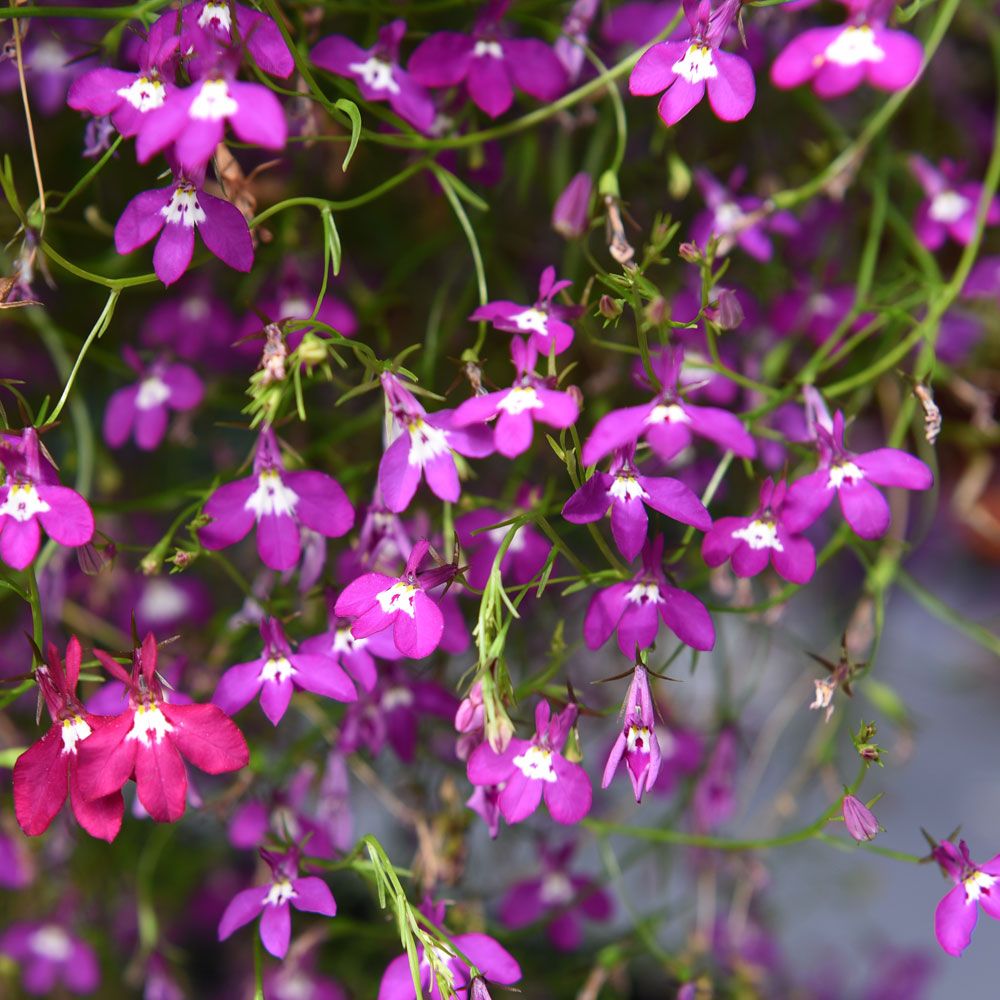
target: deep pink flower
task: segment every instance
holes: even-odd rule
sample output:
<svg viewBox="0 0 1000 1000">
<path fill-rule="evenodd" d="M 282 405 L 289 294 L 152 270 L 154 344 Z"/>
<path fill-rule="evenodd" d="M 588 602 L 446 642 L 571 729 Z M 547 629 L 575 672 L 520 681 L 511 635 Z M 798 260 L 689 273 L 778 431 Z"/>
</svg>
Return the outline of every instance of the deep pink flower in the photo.
<svg viewBox="0 0 1000 1000">
<path fill-rule="evenodd" d="M 609 755 L 602 778 L 602 788 L 607 788 L 611 783 L 621 761 L 624 757 L 637 804 L 641 802 L 643 793 L 656 783 L 661 763 L 660 747 L 655 731 L 655 716 L 645 667 L 637 665 L 623 705 L 623 727 Z"/>
<path fill-rule="evenodd" d="M 499 796 L 500 811 L 509 825 L 520 822 L 535 812 L 543 797 L 554 820 L 570 825 L 579 822 L 590 810 L 592 799 L 590 779 L 582 766 L 567 760 L 560 752 L 577 717 L 576 706 L 570 705 L 553 717 L 548 701 L 540 701 L 535 712 L 536 733 L 532 740 L 512 738 L 503 753 L 497 753 L 486 741 L 472 753 L 467 765 L 468 778 L 472 784 L 483 786 L 502 786 Z"/>
<path fill-rule="evenodd" d="M 174 822 L 184 814 L 188 781 L 184 758 L 208 774 L 219 774 L 241 769 L 248 763 L 249 753 L 245 739 L 232 720 L 213 704 L 173 704 L 164 699 L 161 683 L 156 672 L 157 644 L 151 632 L 134 652 L 131 674 L 127 673 L 110 655 L 97 649 L 93 652 L 111 675 L 127 686 L 129 706 L 121 715 L 110 719 L 79 745 L 79 785 L 84 798 L 94 800 L 118 792 L 129 778 L 135 778 L 139 802 L 156 822 Z"/>
<path fill-rule="evenodd" d="M 80 746 L 110 720 L 86 711 L 75 695 L 81 664 L 81 646 L 74 635 L 67 645 L 64 671 L 55 644 L 49 644 L 45 663 L 37 668 L 36 677 L 52 721 L 49 731 L 18 757 L 13 770 L 13 786 L 15 814 L 21 828 L 28 836 L 38 836 L 47 829 L 69 795 L 73 812 L 81 826 L 92 836 L 109 841 L 115 840 L 120 828 L 124 809 L 122 795 L 116 790 L 94 801 L 87 800 L 81 792 L 78 770 Z"/>
<path fill-rule="evenodd" d="M 272 878 L 269 884 L 243 890 L 230 901 L 219 922 L 217 939 L 224 941 L 240 928 L 260 915 L 260 938 L 266 950 L 276 958 L 283 959 L 288 952 L 291 924 L 291 906 L 302 912 L 317 913 L 331 918 L 336 915 L 336 902 L 327 884 L 320 878 L 313 876 L 298 877 L 299 852 L 294 849 L 281 855 L 261 849 L 260 855 L 271 866 Z"/>
<path fill-rule="evenodd" d="M 947 953 L 954 956 L 960 955 L 969 944 L 977 921 L 979 904 L 990 917 L 1000 920 L 1000 854 L 978 866 L 971 861 L 966 842 L 961 840 L 957 848 L 950 841 L 944 840 L 934 850 L 933 855 L 944 873 L 956 883 L 940 902 L 935 910 L 935 932 L 938 942 Z"/>
<path fill-rule="evenodd" d="M 662 569 L 663 537 L 658 535 L 653 542 L 647 541 L 642 550 L 643 570 L 630 580 L 617 583 L 596 593 L 589 604 L 584 621 L 584 639 L 589 648 L 596 649 L 603 645 L 617 628 L 619 649 L 631 660 L 637 650 L 649 648 L 656 639 L 660 618 L 682 641 L 696 649 L 710 651 L 715 644 L 715 630 L 707 609 L 694 595 L 670 585 Z"/>
<path fill-rule="evenodd" d="M 40 548 L 40 525 L 52 539 L 62 545 L 77 547 L 90 542 L 94 532 L 94 518 L 87 501 L 74 490 L 60 485 L 51 464 L 46 460 L 43 466 L 37 431 L 32 427 L 26 427 L 19 438 L 12 434 L 5 435 L 0 444 L 0 461 L 6 467 L 7 477 L 0 489 L 0 558 L 13 569 L 22 570 L 32 563 Z"/>
<path fill-rule="evenodd" d="M 224 548 L 243 539 L 256 524 L 258 553 L 263 563 L 272 569 L 282 571 L 290 569 L 298 562 L 301 551 L 300 526 L 305 527 L 326 537 L 339 537 L 349 531 L 354 522 L 354 510 L 342 488 L 333 478 L 321 472 L 305 470 L 289 472 L 285 470 L 273 429 L 266 427 L 260 432 L 254 459 L 253 475 L 219 487 L 204 504 L 204 513 L 213 520 L 199 531 L 199 538 L 205 548 L 215 550 Z"/>
<path fill-rule="evenodd" d="M 880 830 L 879 823 L 873 812 L 861 801 L 851 794 L 845 794 L 842 803 L 842 816 L 849 834 L 856 840 L 860 842 L 872 840 Z"/>
<path fill-rule="evenodd" d="M 741 5 L 741 0 L 726 0 L 713 12 L 710 0 L 684 0 L 684 11 L 691 29 L 691 36 L 683 41 L 664 41 L 653 46 L 644 53 L 632 70 L 629 80 L 629 92 L 636 96 L 649 96 L 663 93 L 658 108 L 661 119 L 668 125 L 674 125 L 688 114 L 704 97 L 707 89 L 709 102 L 718 119 L 729 122 L 744 119 L 749 113 L 755 100 L 755 83 L 752 68 L 743 58 L 720 50 L 720 46 Z"/>
<path fill-rule="evenodd" d="M 229 46 L 234 40 L 232 28 L 232 12 L 236 13 L 236 25 L 239 39 L 246 47 L 254 62 L 266 73 L 283 78 L 288 77 L 294 69 L 294 60 L 285 43 L 277 24 L 269 17 L 242 4 L 226 0 L 197 0 L 183 8 L 181 15 L 182 24 L 188 32 L 194 32 L 196 27 L 225 46 Z"/>
<path fill-rule="evenodd" d="M 962 171 L 947 160 L 941 164 L 941 169 L 936 168 L 921 156 L 914 155 L 909 158 L 911 170 L 923 189 L 925 197 L 918 208 L 914 222 L 914 231 L 921 243 L 930 250 L 938 250 L 949 237 L 961 245 L 967 245 L 975 235 L 977 210 L 983 190 L 981 183 L 962 180 Z M 995 196 L 990 200 L 985 221 L 986 225 L 1000 225 L 1000 199 Z"/>
</svg>

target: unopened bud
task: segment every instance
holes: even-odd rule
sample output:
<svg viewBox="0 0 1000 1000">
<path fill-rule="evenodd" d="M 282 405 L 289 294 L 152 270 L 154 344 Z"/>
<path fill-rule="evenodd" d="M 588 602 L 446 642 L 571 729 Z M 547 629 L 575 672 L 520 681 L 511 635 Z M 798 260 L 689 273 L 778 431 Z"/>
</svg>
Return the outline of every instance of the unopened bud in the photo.
<svg viewBox="0 0 1000 1000">
<path fill-rule="evenodd" d="M 327 359 L 327 350 L 324 340 L 312 332 L 306 332 L 296 352 L 299 360 L 310 368 L 322 363 Z"/>
<path fill-rule="evenodd" d="M 710 311 L 712 321 L 723 330 L 733 330 L 738 328 L 744 320 L 744 313 L 741 303 L 733 290 L 726 288 L 719 288 L 717 292 L 717 299 L 713 307 Z"/>
<path fill-rule="evenodd" d="M 669 302 L 661 296 L 657 296 L 649 302 L 645 308 L 645 317 L 649 323 L 658 326 L 670 320 L 671 316 L 671 310 Z"/>
<path fill-rule="evenodd" d="M 551 221 L 552 227 L 559 235 L 568 240 L 577 239 L 586 233 L 589 222 L 589 214 L 593 185 L 590 175 L 582 171 L 574 176 L 557 200 L 553 210 Z"/>
<path fill-rule="evenodd" d="M 678 250 L 678 254 L 682 260 L 692 264 L 700 264 L 703 260 L 703 254 L 700 248 L 694 242 L 684 242 L 679 245 Z"/>
<path fill-rule="evenodd" d="M 880 830 L 879 823 L 873 812 L 862 802 L 853 795 L 848 794 L 844 796 L 842 807 L 843 818 L 848 831 L 853 838 L 860 842 L 872 840 Z"/>
<path fill-rule="evenodd" d="M 608 320 L 614 320 L 621 316 L 623 311 L 623 300 L 613 298 L 605 293 L 600 299 L 598 308 L 601 315 Z"/>
</svg>

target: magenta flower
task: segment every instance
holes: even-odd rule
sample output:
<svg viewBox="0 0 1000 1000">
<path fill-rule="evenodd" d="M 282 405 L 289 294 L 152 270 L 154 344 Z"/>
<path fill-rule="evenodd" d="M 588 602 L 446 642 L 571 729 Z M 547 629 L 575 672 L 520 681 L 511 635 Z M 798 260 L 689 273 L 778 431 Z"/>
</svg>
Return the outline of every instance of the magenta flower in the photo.
<svg viewBox="0 0 1000 1000">
<path fill-rule="evenodd" d="M 582 918 L 602 922 L 610 919 L 613 911 L 612 898 L 589 877 L 571 874 L 568 867 L 577 845 L 571 842 L 556 850 L 540 849 L 542 876 L 517 882 L 509 888 L 500 904 L 500 919 L 508 928 L 516 930 L 530 925 L 552 913 L 545 931 L 549 940 L 558 951 L 573 951 L 581 945 L 583 933 Z"/>
<path fill-rule="evenodd" d="M 34 996 L 49 997 L 59 994 L 63 988 L 76 995 L 87 995 L 95 992 L 100 982 L 100 973 L 97 955 L 92 947 L 80 938 L 68 932 L 62 924 L 54 921 L 10 924 L 0 937 L 0 953 L 21 966 L 22 984 L 26 992 Z"/>
<path fill-rule="evenodd" d="M 120 254 L 127 254 L 159 237 L 153 256 L 154 270 L 164 285 L 170 286 L 183 275 L 192 260 L 196 228 L 207 248 L 216 256 L 236 271 L 249 272 L 253 263 L 254 249 L 246 219 L 230 202 L 210 195 L 200 189 L 204 179 L 203 171 L 186 174 L 175 172 L 175 180 L 169 187 L 141 192 L 129 202 L 115 226 L 115 247 Z"/>
<path fill-rule="evenodd" d="M 151 632 L 134 652 L 131 674 L 127 673 L 110 655 L 97 649 L 93 652 L 110 674 L 126 686 L 130 698 L 127 711 L 109 720 L 80 743 L 78 772 L 81 791 L 85 799 L 94 800 L 117 793 L 129 778 L 135 778 L 139 802 L 156 822 L 174 822 L 184 815 L 188 782 L 184 758 L 206 773 L 217 774 L 238 770 L 247 765 L 250 756 L 245 739 L 232 720 L 215 705 L 167 703 L 156 671 L 157 645 Z"/>
<path fill-rule="evenodd" d="M 590 218 L 590 207 L 593 191 L 593 181 L 588 173 L 580 172 L 573 177 L 559 196 L 553 208 L 551 219 L 551 225 L 554 231 L 567 240 L 579 239 L 587 232 Z"/>
<path fill-rule="evenodd" d="M 455 521 L 455 531 L 464 553 L 468 555 L 467 580 L 472 587 L 482 590 L 488 579 L 497 553 L 511 525 L 493 528 L 489 526 L 502 523 L 530 508 L 532 487 L 521 489 L 516 508 L 506 513 L 486 507 L 460 515 Z M 551 543 L 532 524 L 525 524 L 518 528 L 500 563 L 500 575 L 506 584 L 521 585 L 530 582 L 544 566 L 552 547 Z"/>
<path fill-rule="evenodd" d="M 738 764 L 738 744 L 736 732 L 730 727 L 726 727 L 720 733 L 695 788 L 692 804 L 695 829 L 704 833 L 711 832 L 730 819 L 734 813 L 737 805 L 736 790 L 736 775 Z"/>
<path fill-rule="evenodd" d="M 291 569 L 298 562 L 301 551 L 301 526 L 327 537 L 341 537 L 354 525 L 354 510 L 342 488 L 333 478 L 321 472 L 306 470 L 287 472 L 284 467 L 274 432 L 269 426 L 260 431 L 254 459 L 253 475 L 219 487 L 209 497 L 202 510 L 213 520 L 199 531 L 200 543 L 209 550 L 222 549 L 243 539 L 256 524 L 257 552 L 265 566 L 280 571 Z"/>
<path fill-rule="evenodd" d="M 109 720 L 86 711 L 75 695 L 81 664 L 80 642 L 73 636 L 66 647 L 65 671 L 55 645 L 50 643 L 47 649 L 46 664 L 37 667 L 36 678 L 53 723 L 46 734 L 18 757 L 13 768 L 13 786 L 15 814 L 21 828 L 30 837 L 44 833 L 69 795 L 73 812 L 81 826 L 92 836 L 112 842 L 119 832 L 124 808 L 121 793 L 116 791 L 94 801 L 86 800 L 81 791 L 78 770 L 79 762 L 78 747 Z"/>
<path fill-rule="evenodd" d="M 534 421 L 538 421 L 561 430 L 575 423 L 580 409 L 573 395 L 550 387 L 550 380 L 540 377 L 534 370 L 537 359 L 537 350 L 532 344 L 515 337 L 511 346 L 512 357 L 518 374 L 511 388 L 474 397 L 463 402 L 454 412 L 452 419 L 453 426 L 462 427 L 480 423 L 499 415 L 494 431 L 494 440 L 497 451 L 506 458 L 514 458 L 526 451 L 531 445 Z"/>
<path fill-rule="evenodd" d="M 307 691 L 342 702 L 355 701 L 357 694 L 351 680 L 336 661 L 324 655 L 301 651 L 293 652 L 279 620 L 265 616 L 259 626 L 265 650 L 258 659 L 231 667 L 221 675 L 212 700 L 228 715 L 233 715 L 259 694 L 262 709 L 272 724 L 277 725 L 286 712 L 294 689 Z"/>
<path fill-rule="evenodd" d="M 873 840 L 881 829 L 877 819 L 872 811 L 862 802 L 853 795 L 845 794 L 842 803 L 842 816 L 849 834 L 857 841 L 861 842 Z"/>
<path fill-rule="evenodd" d="M 508 825 L 520 822 L 535 812 L 543 797 L 553 819 L 560 823 L 576 824 L 589 812 L 592 801 L 592 791 L 589 777 L 583 767 L 566 759 L 560 752 L 577 717 L 577 708 L 571 704 L 553 717 L 548 701 L 540 701 L 535 712 L 536 733 L 532 740 L 512 738 L 503 753 L 496 752 L 487 741 L 482 743 L 470 756 L 467 766 L 468 778 L 472 784 L 483 786 L 502 786 L 499 796 L 499 808 Z"/>
<path fill-rule="evenodd" d="M 387 407 L 393 418 L 396 435 L 383 454 L 379 467 L 379 485 L 386 507 L 395 513 L 404 511 L 414 496 L 421 477 L 425 477 L 433 493 L 442 500 L 456 502 L 460 496 L 461 489 L 453 451 L 468 457 L 484 457 L 493 451 L 492 435 L 485 425 L 458 428 L 453 426 L 453 410 L 442 410 L 430 415 L 397 377 L 387 372 L 381 376 Z"/>
<path fill-rule="evenodd" d="M 611 531 L 618 549 L 629 561 L 638 555 L 646 541 L 648 528 L 646 505 L 684 524 L 692 525 L 702 531 L 708 530 L 713 523 L 707 510 L 695 494 L 682 481 L 668 477 L 652 477 L 641 475 L 634 463 L 634 443 L 618 449 L 607 473 L 596 472 L 569 498 L 562 510 L 563 517 L 571 523 L 582 524 L 597 521 L 611 511 Z"/>
<path fill-rule="evenodd" d="M 932 854 L 944 873 L 956 883 L 940 902 L 935 910 L 935 932 L 938 942 L 947 953 L 954 956 L 960 955 L 969 944 L 978 919 L 977 902 L 990 917 L 1000 920 L 1000 854 L 978 866 L 971 861 L 966 841 L 960 841 L 958 848 L 947 839 L 936 846 Z"/>
<path fill-rule="evenodd" d="M 60 485 L 49 461 L 43 467 L 37 430 L 27 426 L 18 438 L 14 435 L 6 435 L 0 443 L 0 460 L 6 468 L 7 477 L 0 489 L 0 558 L 13 569 L 22 570 L 32 563 L 40 548 L 40 525 L 52 539 L 62 545 L 76 547 L 84 545 L 90 541 L 94 532 L 94 518 L 87 501 L 74 490 Z"/>
<path fill-rule="evenodd" d="M 845 25 L 809 29 L 788 42 L 771 67 L 771 80 L 778 88 L 789 89 L 811 80 L 814 93 L 825 99 L 842 96 L 866 81 L 875 88 L 886 91 L 898 91 L 910 85 L 920 72 L 924 51 L 919 40 L 904 32 L 887 29 L 885 23 L 894 6 L 893 0 L 840 0 L 848 7 L 849 19 Z"/>
<path fill-rule="evenodd" d="M 682 641 L 696 649 L 707 651 L 715 646 L 715 630 L 707 609 L 695 596 L 669 584 L 662 569 L 663 537 L 658 535 L 653 542 L 647 541 L 642 550 L 643 570 L 630 580 L 617 583 L 595 594 L 588 607 L 584 623 L 584 638 L 589 649 L 596 649 L 603 645 L 617 628 L 619 649 L 631 659 L 637 650 L 649 648 L 656 639 L 660 618 Z"/>
<path fill-rule="evenodd" d="M 419 568 L 430 548 L 427 540 L 420 540 L 412 547 L 402 576 L 392 577 L 377 572 L 365 574 L 352 581 L 340 594 L 335 605 L 335 614 L 355 619 L 350 632 L 356 638 L 365 638 L 392 627 L 395 645 L 403 655 L 418 659 L 430 655 L 440 644 L 444 630 L 444 618 L 438 605 L 425 592 L 445 582 L 454 575 L 454 566 L 445 566 L 420 572 Z"/>
<path fill-rule="evenodd" d="M 242 4 L 226 0 L 199 0 L 186 6 L 181 13 L 182 24 L 188 32 L 195 33 L 195 26 L 222 45 L 228 47 L 234 40 L 232 28 L 232 15 L 235 10 L 238 38 L 246 47 L 254 62 L 266 73 L 283 78 L 289 77 L 294 68 L 294 60 L 286 45 L 276 24 L 271 18 Z M 160 20 L 169 20 L 172 31 L 175 20 L 169 13 Z"/>
<path fill-rule="evenodd" d="M 652 357 L 653 368 L 662 386 L 654 399 L 646 404 L 611 411 L 598 421 L 583 447 L 582 458 L 585 465 L 593 465 L 610 452 L 634 443 L 644 437 L 657 455 L 667 462 L 691 444 L 695 435 L 703 436 L 740 457 L 753 458 L 756 453 L 755 442 L 736 416 L 723 409 L 690 404 L 679 397 L 678 388 L 684 353 L 679 347 L 663 350 Z"/>
<path fill-rule="evenodd" d="M 494 301 L 478 308 L 468 318 L 473 321 L 486 321 L 491 323 L 495 329 L 511 333 L 519 333 L 529 337 L 532 345 L 543 357 L 547 357 L 553 352 L 558 355 L 564 351 L 572 344 L 574 336 L 573 329 L 565 320 L 574 314 L 570 308 L 553 303 L 554 296 L 573 283 L 566 280 L 556 280 L 555 267 L 549 266 L 540 275 L 538 299 L 530 306 L 503 300 Z"/>
<path fill-rule="evenodd" d="M 836 411 L 830 429 L 817 425 L 820 465 L 816 471 L 792 483 L 787 492 L 782 520 L 786 528 L 793 533 L 800 533 L 817 520 L 837 494 L 845 518 L 858 537 L 872 539 L 881 537 L 889 527 L 890 511 L 887 501 L 874 485 L 926 491 L 933 485 L 933 474 L 926 464 L 908 453 L 892 448 L 882 448 L 859 454 L 848 451 L 844 445 L 844 418 L 841 411 Z"/>
<path fill-rule="evenodd" d="M 914 231 L 922 244 L 930 250 L 938 250 L 949 237 L 963 246 L 970 242 L 975 232 L 977 211 L 983 188 L 981 183 L 962 181 L 961 172 L 954 164 L 945 161 L 938 170 L 921 156 L 914 155 L 909 158 L 911 170 L 923 189 L 926 196 L 918 208 L 914 222 Z M 987 210 L 986 225 L 1000 225 L 1000 199 L 992 197 Z"/>
<path fill-rule="evenodd" d="M 166 433 L 169 410 L 186 411 L 198 406 L 205 390 L 202 381 L 193 369 L 184 364 L 159 361 L 146 368 L 132 349 L 126 347 L 123 353 L 127 362 L 141 378 L 139 382 L 113 393 L 105 410 L 103 430 L 105 440 L 110 447 L 119 449 L 134 432 L 136 445 L 143 450 L 151 451 L 158 447 Z"/>
<path fill-rule="evenodd" d="M 538 39 L 516 39 L 505 36 L 499 22 L 509 4 L 509 0 L 494 0 L 487 4 L 470 35 L 447 31 L 435 33 L 422 42 L 412 54 L 408 69 L 417 82 L 431 88 L 452 87 L 464 83 L 468 95 L 480 110 L 495 119 L 512 105 L 514 87 L 544 102 L 551 102 L 564 90 L 567 80 L 565 69 L 552 48 Z"/>
<path fill-rule="evenodd" d="M 602 788 L 607 788 L 611 783 L 623 757 L 625 761 L 637 804 L 641 802 L 643 793 L 656 783 L 661 763 L 660 747 L 655 732 L 655 718 L 646 669 L 642 665 L 637 665 L 623 705 L 623 727 L 609 755 L 602 779 Z"/>
<path fill-rule="evenodd" d="M 704 97 L 707 89 L 709 102 L 716 117 L 728 122 L 741 120 L 749 114 L 755 99 L 755 83 L 752 68 L 743 58 L 719 49 L 741 5 L 740 0 L 726 0 L 713 12 L 709 0 L 684 0 L 684 11 L 691 28 L 691 36 L 684 41 L 664 41 L 653 46 L 644 53 L 632 70 L 629 80 L 629 92 L 635 96 L 650 96 L 663 93 L 657 111 L 666 125 L 674 125 L 688 114 Z"/>
<path fill-rule="evenodd" d="M 237 893 L 226 907 L 218 925 L 218 940 L 224 941 L 240 928 L 260 916 L 259 934 L 266 951 L 282 960 L 288 952 L 291 924 L 291 906 L 302 912 L 316 913 L 329 917 L 336 916 L 336 903 L 330 889 L 322 879 L 314 876 L 298 877 L 299 853 L 295 848 L 281 855 L 261 849 L 260 856 L 271 866 L 272 878 L 269 884 L 250 888 Z"/>
<path fill-rule="evenodd" d="M 789 582 L 802 585 L 812 579 L 816 566 L 815 550 L 808 540 L 791 531 L 783 519 L 786 485 L 784 480 L 775 485 L 769 477 L 761 486 L 759 507 L 750 517 L 725 517 L 717 520 L 703 539 L 702 556 L 708 566 L 717 567 L 731 559 L 734 574 L 740 577 L 752 577 L 763 571 L 770 562 L 781 577 Z"/>
<path fill-rule="evenodd" d="M 428 132 L 434 122 L 435 112 L 432 100 L 422 86 L 399 63 L 399 47 L 406 30 L 406 22 L 398 18 L 379 30 L 379 41 L 372 49 L 364 50 L 350 39 L 340 35 L 329 36 L 321 40 L 311 51 L 312 61 L 318 66 L 336 75 L 354 80 L 365 100 L 388 102 L 396 114 L 421 132 Z"/>
</svg>

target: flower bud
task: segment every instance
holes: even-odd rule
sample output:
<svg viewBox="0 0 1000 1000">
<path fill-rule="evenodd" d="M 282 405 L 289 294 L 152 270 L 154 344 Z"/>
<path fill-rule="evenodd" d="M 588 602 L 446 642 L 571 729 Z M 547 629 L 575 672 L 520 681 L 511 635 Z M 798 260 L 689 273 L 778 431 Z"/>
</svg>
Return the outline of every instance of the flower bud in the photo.
<svg viewBox="0 0 1000 1000">
<path fill-rule="evenodd" d="M 599 300 L 599 311 L 601 316 L 608 320 L 614 320 L 621 316 L 623 311 L 623 300 L 614 298 L 604 293 Z"/>
<path fill-rule="evenodd" d="M 859 842 L 872 840 L 880 830 L 879 824 L 873 812 L 858 799 L 849 794 L 844 796 L 842 806 L 843 818 L 848 831 L 853 838 Z"/>
<path fill-rule="evenodd" d="M 732 330 L 738 328 L 744 320 L 744 311 L 734 291 L 727 288 L 719 288 L 717 294 L 717 299 L 711 312 L 711 318 L 715 324 L 723 330 Z"/>
<path fill-rule="evenodd" d="M 699 247 L 694 242 L 684 242 L 679 245 L 678 249 L 678 253 L 683 261 L 693 264 L 700 264 L 703 260 L 703 254 Z"/>
<path fill-rule="evenodd" d="M 552 227 L 559 235 L 568 240 L 577 239 L 586 233 L 589 221 L 589 210 L 593 186 L 591 178 L 585 171 L 574 176 L 557 200 L 553 210 L 551 221 Z"/>
<path fill-rule="evenodd" d="M 327 359 L 327 351 L 325 342 L 313 332 L 306 332 L 296 352 L 300 361 L 310 368 L 322 363 Z"/>
</svg>

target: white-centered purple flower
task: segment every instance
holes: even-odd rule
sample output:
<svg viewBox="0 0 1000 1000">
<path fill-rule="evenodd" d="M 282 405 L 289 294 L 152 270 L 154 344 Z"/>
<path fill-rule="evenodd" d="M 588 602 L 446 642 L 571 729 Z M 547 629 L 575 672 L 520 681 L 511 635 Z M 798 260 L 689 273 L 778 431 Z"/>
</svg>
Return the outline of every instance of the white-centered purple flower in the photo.
<svg viewBox="0 0 1000 1000">
<path fill-rule="evenodd" d="M 636 802 L 640 804 L 644 792 L 656 783 L 661 764 L 661 752 L 655 729 L 656 723 L 646 668 L 637 664 L 623 706 L 623 726 L 608 757 L 602 780 L 602 788 L 607 788 L 611 783 L 623 758 L 633 787 Z"/>
<path fill-rule="evenodd" d="M 752 577 L 763 571 L 770 563 L 781 578 L 802 586 L 813 577 L 816 566 L 815 551 L 807 539 L 789 529 L 784 519 L 786 483 L 781 480 L 776 486 L 769 477 L 761 486 L 759 506 L 750 517 L 724 517 L 717 520 L 703 539 L 702 556 L 708 566 L 717 567 L 730 560 L 734 573 L 740 577 Z"/>
<path fill-rule="evenodd" d="M 741 120 L 749 114 L 755 99 L 755 82 L 751 66 L 740 56 L 721 51 L 720 47 L 741 5 L 741 0 L 726 0 L 713 11 L 710 0 L 684 0 L 684 11 L 692 32 L 686 40 L 659 42 L 646 51 L 632 70 L 629 80 L 630 94 L 637 96 L 650 96 L 663 93 L 657 111 L 666 125 L 674 125 L 688 114 L 707 94 L 713 111 L 720 120 L 729 122 Z"/>
<path fill-rule="evenodd" d="M 265 427 L 258 438 L 252 476 L 221 486 L 206 501 L 203 510 L 213 520 L 199 531 L 199 538 L 204 548 L 218 550 L 242 540 L 256 525 L 257 550 L 263 563 L 271 569 L 282 571 L 290 569 L 298 562 L 301 551 L 301 525 L 328 538 L 343 536 L 354 524 L 354 509 L 337 481 L 322 472 L 306 470 L 289 472 L 285 470 L 273 429 Z"/>
<path fill-rule="evenodd" d="M 64 989 L 79 995 L 93 994 L 100 984 L 100 970 L 96 951 L 82 939 L 68 931 L 61 921 L 53 920 L 10 924 L 0 936 L 0 954 L 20 965 L 22 984 L 26 992 L 34 996 L 49 997 L 59 994 Z"/>
<path fill-rule="evenodd" d="M 511 346 L 511 354 L 518 373 L 513 385 L 508 389 L 476 396 L 462 403 L 453 413 L 452 424 L 456 427 L 466 427 L 498 417 L 494 431 L 494 440 L 497 451 L 506 458 L 514 458 L 526 451 L 531 446 L 534 422 L 538 421 L 559 429 L 564 429 L 574 424 L 579 414 L 578 402 L 570 393 L 552 388 L 549 380 L 541 377 L 534 370 L 538 355 L 536 348 L 530 343 L 515 337 Z"/>
<path fill-rule="evenodd" d="M 925 197 L 918 208 L 913 226 L 917 238 L 928 250 L 937 250 L 950 238 L 961 245 L 966 246 L 975 235 L 977 211 L 983 190 L 982 183 L 963 180 L 961 168 L 949 161 L 944 161 L 938 169 L 921 156 L 914 155 L 909 158 L 910 169 L 923 189 Z M 993 196 L 988 205 L 985 224 L 991 226 L 1000 224 L 1000 198 Z"/>
<path fill-rule="evenodd" d="M 572 344 L 574 336 L 573 329 L 566 320 L 572 318 L 574 309 L 554 303 L 554 297 L 573 283 L 567 280 L 556 280 L 555 267 L 549 266 L 542 272 L 539 282 L 538 299 L 531 305 L 520 304 L 505 300 L 498 300 L 479 307 L 468 317 L 471 321 L 489 321 L 494 328 L 505 332 L 522 334 L 530 339 L 532 345 L 542 357 L 548 357 L 551 353 L 560 354 Z"/>
<path fill-rule="evenodd" d="M 714 648 L 715 630 L 707 609 L 695 596 L 669 584 L 662 568 L 663 538 L 658 536 L 653 542 L 647 541 L 642 550 L 643 570 L 630 580 L 617 583 L 596 593 L 589 604 L 584 621 L 584 638 L 589 649 L 596 649 L 603 645 L 617 628 L 618 645 L 623 654 L 632 659 L 638 649 L 647 649 L 655 641 L 661 619 L 682 641 L 696 649 L 706 651 Z"/>
<path fill-rule="evenodd" d="M 551 47 L 538 39 L 519 39 L 508 37 L 499 22 L 509 4 L 509 0 L 494 0 L 485 6 L 471 34 L 446 31 L 433 34 L 420 44 L 411 56 L 408 67 L 413 79 L 427 87 L 436 88 L 464 85 L 469 97 L 481 111 L 494 118 L 505 112 L 511 105 L 516 88 L 544 102 L 553 101 L 565 89 L 567 78 L 564 67 Z"/>
<path fill-rule="evenodd" d="M 294 69 L 294 60 L 276 23 L 269 17 L 245 5 L 227 0 L 198 0 L 185 6 L 180 14 L 184 32 L 195 35 L 200 31 L 225 47 L 232 45 L 237 35 L 258 67 L 268 74 L 283 78 L 288 77 Z M 235 11 L 236 31 L 233 31 L 233 15 Z"/>
<path fill-rule="evenodd" d="M 930 489 L 934 481 L 933 473 L 927 465 L 912 455 L 894 448 L 882 448 L 858 454 L 848 451 L 844 444 L 844 415 L 838 410 L 829 429 L 817 424 L 820 464 L 816 471 L 792 483 L 787 492 L 782 520 L 789 531 L 796 533 L 803 531 L 817 520 L 837 495 L 845 519 L 858 536 L 865 539 L 880 538 L 890 525 L 890 506 L 876 486 L 921 490 Z"/>
<path fill-rule="evenodd" d="M 941 947 L 950 955 L 959 956 L 969 944 L 977 922 L 979 906 L 992 918 L 1000 920 L 1000 853 L 980 866 L 972 862 L 966 842 L 962 840 L 957 847 L 946 839 L 935 847 L 933 855 L 943 872 L 956 884 L 937 905 L 934 920 L 936 937 Z"/>
<path fill-rule="evenodd" d="M 406 22 L 398 18 L 380 29 L 378 43 L 371 49 L 363 49 L 352 40 L 342 35 L 327 36 L 312 49 L 311 59 L 318 66 L 336 75 L 354 80 L 363 98 L 369 101 L 388 102 L 395 113 L 418 130 L 425 133 L 430 130 L 435 118 L 434 104 L 426 90 L 399 64 L 399 48 L 406 31 Z"/>
<path fill-rule="evenodd" d="M 562 510 L 563 517 L 569 522 L 579 524 L 590 523 L 603 518 L 611 509 L 611 531 L 618 549 L 629 561 L 638 555 L 646 541 L 648 528 L 647 506 L 677 521 L 705 531 L 711 527 L 712 520 L 707 510 L 691 489 L 678 479 L 667 477 L 652 477 L 641 474 L 634 463 L 634 444 L 618 449 L 607 473 L 596 472 L 569 498 Z"/>
</svg>

